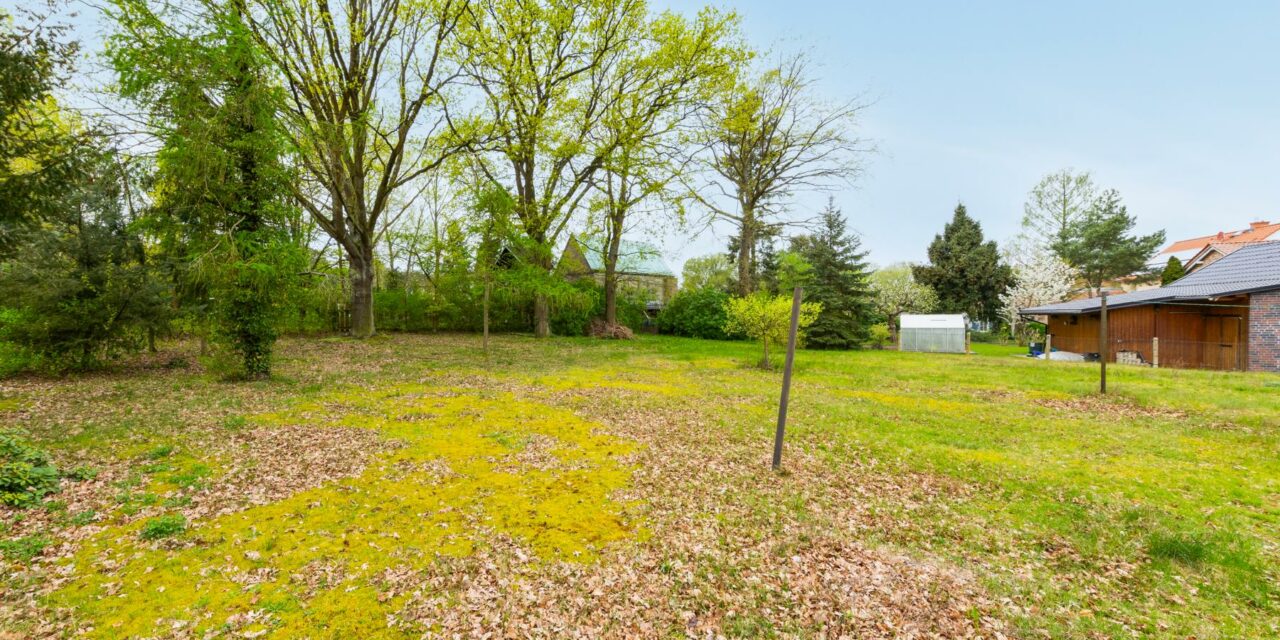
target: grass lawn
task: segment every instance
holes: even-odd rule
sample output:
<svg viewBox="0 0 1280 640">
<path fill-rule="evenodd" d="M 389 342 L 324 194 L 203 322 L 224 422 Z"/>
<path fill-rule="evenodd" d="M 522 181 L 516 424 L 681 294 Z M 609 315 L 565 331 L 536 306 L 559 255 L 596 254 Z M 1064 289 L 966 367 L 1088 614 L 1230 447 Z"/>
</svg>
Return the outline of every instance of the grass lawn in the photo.
<svg viewBox="0 0 1280 640">
<path fill-rule="evenodd" d="M 223 384 L 165 352 L 118 373 L 0 382 L 0 423 L 23 428 L 63 466 L 96 470 L 31 509 L 2 511 L 0 637 L 474 637 L 485 630 L 500 636 L 1267 638 L 1280 636 L 1277 571 L 1280 549 L 1280 376 L 1121 368 L 1109 369 L 1111 396 L 1096 395 L 1096 365 L 1030 361 L 1011 348 L 978 344 L 970 357 L 886 352 L 798 353 L 783 475 L 768 470 L 781 374 L 752 369 L 752 345 L 649 337 L 627 342 L 499 337 L 486 357 L 475 335 L 289 339 L 281 344 L 277 379 L 253 384 Z"/>
</svg>

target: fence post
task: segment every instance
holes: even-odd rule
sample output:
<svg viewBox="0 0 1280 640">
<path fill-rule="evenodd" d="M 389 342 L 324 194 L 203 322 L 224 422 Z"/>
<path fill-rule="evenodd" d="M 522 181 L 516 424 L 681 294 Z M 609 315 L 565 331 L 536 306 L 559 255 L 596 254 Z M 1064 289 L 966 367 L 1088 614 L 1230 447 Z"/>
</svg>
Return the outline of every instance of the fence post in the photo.
<svg viewBox="0 0 1280 640">
<path fill-rule="evenodd" d="M 1109 357 L 1108 322 L 1107 297 L 1107 292 L 1101 292 L 1099 339 L 1100 345 L 1100 394 L 1106 394 L 1106 373 L 1107 361 Z"/>
<path fill-rule="evenodd" d="M 1044 348 L 1044 353 L 1046 361 L 1051 361 L 1052 345 L 1052 334 L 1046 332 Z"/>
<path fill-rule="evenodd" d="M 1159 341 L 1158 336 L 1152 337 L 1152 366 L 1158 369 L 1159 365 Z"/>
<path fill-rule="evenodd" d="M 776 471 L 780 469 L 783 443 L 784 437 L 794 356 L 798 330 L 798 326 L 803 288 L 795 287 L 793 295 L 793 300 L 788 347 L 785 362 L 782 388 L 772 461 L 772 468 Z"/>
</svg>

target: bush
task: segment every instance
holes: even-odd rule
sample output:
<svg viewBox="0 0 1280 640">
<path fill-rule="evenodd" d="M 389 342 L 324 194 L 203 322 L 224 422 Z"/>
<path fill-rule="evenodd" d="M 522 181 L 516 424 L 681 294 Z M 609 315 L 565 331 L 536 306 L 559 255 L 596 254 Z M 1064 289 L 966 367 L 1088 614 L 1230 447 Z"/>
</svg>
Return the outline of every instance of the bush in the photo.
<svg viewBox="0 0 1280 640">
<path fill-rule="evenodd" d="M 727 310 L 730 298 L 728 294 L 718 289 L 708 288 L 691 290 L 682 290 L 670 301 L 659 316 L 658 323 L 660 332 L 675 335 L 707 339 L 725 340 L 732 336 L 724 330 L 728 319 Z"/>
<path fill-rule="evenodd" d="M 763 349 L 760 367 L 767 370 L 771 367 L 770 356 L 770 345 L 780 345 L 788 338 L 793 302 L 791 298 L 786 296 L 770 296 L 763 293 L 750 296 L 730 299 L 725 332 L 740 332 L 762 343 Z M 807 302 L 800 305 L 798 321 L 798 341 L 803 341 L 804 330 L 813 324 L 822 309 L 821 303 L 811 303 Z"/>
<path fill-rule="evenodd" d="M 143 523 L 139 536 L 145 540 L 155 540 L 176 535 L 181 533 L 186 529 L 187 521 L 181 514 L 170 514 L 149 519 Z"/>
<path fill-rule="evenodd" d="M 47 453 L 30 445 L 19 431 L 0 431 L 0 503 L 12 506 L 24 507 L 33 505 L 44 496 L 59 491 L 59 473 Z"/>
<path fill-rule="evenodd" d="M 888 324 L 883 323 L 872 325 L 869 329 L 869 342 L 875 349 L 882 349 L 891 342 L 891 332 Z"/>
</svg>

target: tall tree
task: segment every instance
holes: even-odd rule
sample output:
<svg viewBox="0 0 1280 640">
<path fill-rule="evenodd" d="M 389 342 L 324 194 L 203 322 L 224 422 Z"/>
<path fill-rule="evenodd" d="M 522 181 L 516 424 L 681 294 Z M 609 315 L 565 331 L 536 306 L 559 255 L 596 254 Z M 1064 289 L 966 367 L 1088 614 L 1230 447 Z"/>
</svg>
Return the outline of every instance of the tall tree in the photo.
<svg viewBox="0 0 1280 640">
<path fill-rule="evenodd" d="M 613 104 L 603 122 L 604 133 L 611 141 L 612 151 L 606 156 L 596 185 L 600 193 L 600 225 L 603 235 L 605 321 L 610 325 L 617 324 L 617 269 L 622 238 L 646 202 L 657 201 L 659 211 L 682 211 L 673 189 L 687 164 L 679 129 L 731 78 L 734 67 L 745 55 L 734 40 L 737 17 L 707 9 L 692 22 L 674 13 L 665 13 L 649 23 L 641 38 L 632 44 L 632 51 L 611 80 Z"/>
<path fill-rule="evenodd" d="M 459 23 L 470 7 L 463 0 L 425 0 L 417 3 L 394 0 L 352 0 L 334 5 L 303 0 L 252 0 L 246 22 L 272 68 L 287 90 L 283 111 L 289 137 L 309 180 L 290 183 L 292 194 L 318 224 L 344 251 L 350 263 L 352 335 L 365 338 L 375 332 L 372 298 L 375 254 L 384 215 L 395 215 L 391 195 L 418 178 L 436 170 L 467 145 L 456 137 L 466 128 L 447 128 L 449 91 L 461 76 L 457 65 L 447 53 Z"/>
<path fill-rule="evenodd" d="M 963 204 L 958 204 L 951 222 L 947 223 L 942 234 L 937 235 L 928 248 L 930 264 L 914 267 L 913 272 L 917 281 L 930 287 L 938 294 L 938 309 L 947 313 L 966 313 L 971 319 L 992 321 L 999 318 L 1000 303 L 999 297 L 1013 282 L 1011 269 L 1001 262 L 997 244 L 993 241 L 985 241 L 980 224 L 968 214 Z"/>
<path fill-rule="evenodd" d="M 73 126 L 53 95 L 70 73 L 72 60 L 79 49 L 78 42 L 68 39 L 68 26 L 53 23 L 44 16 L 31 14 L 21 24 L 0 8 L 0 132 L 0 233 L 0 259 L 17 247 L 17 237 L 31 226 L 56 216 L 67 208 L 68 185 L 77 182 L 94 154 L 78 153 L 80 149 L 93 146 L 90 132 Z"/>
<path fill-rule="evenodd" d="M 1076 268 L 1092 292 L 1099 293 L 1105 281 L 1133 275 L 1148 279 L 1154 275 L 1146 265 L 1166 238 L 1164 230 L 1141 237 L 1132 233 L 1137 220 L 1129 214 L 1118 192 L 1111 188 L 1099 196 L 1084 217 L 1074 222 L 1053 249 L 1069 264 Z"/>
<path fill-rule="evenodd" d="M 1096 190 L 1090 172 L 1076 173 L 1073 169 L 1067 168 L 1047 175 L 1029 192 L 1027 200 L 1024 204 L 1023 229 L 1022 234 L 1031 248 L 1052 248 L 1090 209 L 1095 199 Z"/>
<path fill-rule="evenodd" d="M 899 316 L 904 313 L 926 313 L 936 310 L 938 298 L 932 287 L 916 282 L 911 265 L 902 264 L 889 266 L 874 271 L 869 278 L 875 310 L 884 317 L 889 327 L 891 340 L 896 340 L 898 321 Z"/>
<path fill-rule="evenodd" d="M 283 98 L 266 77 L 262 58 L 245 27 L 243 1 L 232 2 L 229 11 L 187 13 L 145 0 L 112 0 L 116 29 L 107 48 L 120 79 L 119 92 L 144 108 L 149 130 L 162 144 L 157 158 L 151 208 L 146 217 L 146 227 L 160 239 L 160 250 L 169 258 L 187 301 L 196 301 L 195 314 L 212 319 L 214 338 L 235 353 L 239 363 L 233 375 L 252 379 L 269 376 L 277 323 L 293 278 L 304 269 L 304 248 L 292 240 L 291 227 L 298 215 L 287 190 L 294 177 L 286 165 L 287 144 L 277 114 Z"/>
<path fill-rule="evenodd" d="M 822 349 L 850 349 L 858 346 L 867 340 L 873 309 L 865 251 L 861 251 L 861 240 L 857 235 L 848 231 L 845 219 L 833 200 L 829 200 L 821 215 L 821 224 L 814 234 L 794 237 L 791 244 L 792 250 L 805 258 L 812 270 L 806 288 L 806 299 L 822 304 L 822 310 L 808 330 L 807 345 Z"/>
<path fill-rule="evenodd" d="M 801 191 L 824 190 L 853 180 L 861 171 L 860 157 L 869 148 L 852 133 L 863 105 L 855 101 L 832 105 L 822 103 L 813 95 L 814 85 L 805 56 L 792 56 L 725 91 L 702 123 L 702 172 L 708 183 L 695 190 L 697 200 L 717 218 L 736 226 L 737 242 L 738 293 L 745 296 L 756 289 L 756 236 L 766 227 L 777 224 L 790 197 Z"/>
<path fill-rule="evenodd" d="M 555 245 L 591 189 L 594 177 L 617 147 L 617 140 L 607 135 L 603 126 L 620 97 L 616 79 L 643 34 L 649 13 L 643 0 L 531 0 L 527 2 L 483 0 L 470 6 L 459 30 L 458 53 L 469 81 L 481 90 L 484 113 L 480 141 L 473 145 L 476 166 L 494 186 L 512 193 L 513 218 L 525 240 L 514 244 L 525 267 L 546 276 L 553 270 Z M 547 290 L 556 286 L 550 281 L 534 285 L 534 330 L 538 337 L 550 336 L 550 296 Z"/>
</svg>

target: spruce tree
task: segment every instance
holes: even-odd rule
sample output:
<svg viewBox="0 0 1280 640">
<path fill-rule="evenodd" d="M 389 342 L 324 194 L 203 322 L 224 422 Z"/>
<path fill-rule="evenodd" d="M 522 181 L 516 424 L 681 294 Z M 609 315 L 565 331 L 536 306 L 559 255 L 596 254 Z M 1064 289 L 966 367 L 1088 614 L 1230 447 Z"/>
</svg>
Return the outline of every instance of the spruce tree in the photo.
<svg viewBox="0 0 1280 640">
<path fill-rule="evenodd" d="M 965 313 L 973 320 L 998 321 L 1001 304 L 999 298 L 1013 282 L 1012 270 L 1001 262 L 995 241 L 985 241 L 980 224 L 968 215 L 963 204 L 958 204 L 952 221 L 946 225 L 942 234 L 936 236 L 928 249 L 929 264 L 913 267 L 914 276 L 917 281 L 932 288 L 938 295 L 938 311 L 946 313 Z"/>
<path fill-rule="evenodd" d="M 867 341 L 874 311 L 869 282 L 869 270 L 859 236 L 849 231 L 839 209 L 830 201 L 821 215 L 822 225 L 816 233 L 792 238 L 791 250 L 801 255 L 812 267 L 806 287 L 806 300 L 821 303 L 822 310 L 807 332 L 807 346 L 821 349 L 852 349 Z"/>
</svg>

